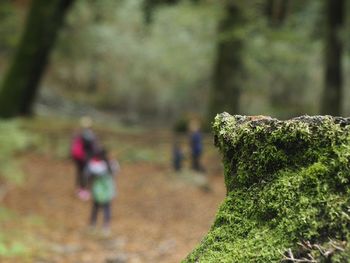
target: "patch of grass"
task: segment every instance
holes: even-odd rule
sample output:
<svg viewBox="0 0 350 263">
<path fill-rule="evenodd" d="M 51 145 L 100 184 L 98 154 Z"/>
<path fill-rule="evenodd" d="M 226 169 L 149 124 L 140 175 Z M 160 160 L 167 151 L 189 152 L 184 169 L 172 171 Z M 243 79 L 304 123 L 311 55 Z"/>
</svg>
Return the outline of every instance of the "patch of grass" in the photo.
<svg viewBox="0 0 350 263">
<path fill-rule="evenodd" d="M 125 150 L 121 156 L 120 161 L 123 162 L 128 162 L 133 163 L 142 162 L 161 163 L 165 163 L 169 160 L 166 155 L 162 154 L 160 154 L 160 151 L 156 149 L 136 147 L 134 148 L 129 148 Z"/>
<path fill-rule="evenodd" d="M 0 261 L 2 259 L 13 260 L 17 262 L 32 262 L 32 257 L 36 255 L 40 254 L 42 244 L 32 236 L 33 230 L 37 227 L 41 227 L 45 222 L 39 217 L 34 215 L 30 216 L 23 217 L 12 211 L 4 207 L 0 207 L 0 230 L 1 228 L 0 237 Z"/>
<path fill-rule="evenodd" d="M 12 183 L 21 183 L 23 179 L 23 174 L 20 168 L 20 164 L 18 155 L 30 146 L 33 140 L 33 136 L 28 132 L 24 131 L 21 126 L 19 120 L 14 120 L 10 121 L 0 120 L 0 161 L 1 165 L 0 168 L 0 178 L 4 181 Z"/>
</svg>

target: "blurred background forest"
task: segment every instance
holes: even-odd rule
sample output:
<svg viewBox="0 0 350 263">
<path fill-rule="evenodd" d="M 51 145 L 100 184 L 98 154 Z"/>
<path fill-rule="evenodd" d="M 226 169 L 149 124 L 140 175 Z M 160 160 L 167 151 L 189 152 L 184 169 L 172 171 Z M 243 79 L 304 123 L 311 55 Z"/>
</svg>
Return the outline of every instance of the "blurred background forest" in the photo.
<svg viewBox="0 0 350 263">
<path fill-rule="evenodd" d="M 342 11 L 332 10 L 336 17 L 342 16 L 342 20 L 337 24 L 327 20 L 331 7 L 324 1 L 253 0 L 245 3 L 238 1 L 233 8 L 221 1 L 160 1 L 127 0 L 114 1 L 108 0 L 90 1 L 76 0 L 68 12 L 51 54 L 51 60 L 44 72 L 39 95 L 35 107 L 38 113 L 51 110 L 70 114 L 79 112 L 77 105 L 93 107 L 100 110 L 106 110 L 122 119 L 135 122 L 155 120 L 168 124 L 190 113 L 194 113 L 211 120 L 215 113 L 226 110 L 231 113 L 270 115 L 283 118 L 304 114 L 317 114 L 321 112 L 322 94 L 324 87 L 325 47 L 329 41 L 329 31 L 335 31 L 336 37 L 341 44 L 340 56 L 343 76 L 342 86 L 347 88 L 349 65 L 349 30 L 345 30 L 348 20 L 344 16 L 347 2 L 342 2 Z M 0 3 L 0 79 L 4 79 L 4 75 L 19 42 L 31 1 L 8 1 Z M 341 110 L 335 114 L 350 114 L 349 91 L 343 88 L 340 104 Z M 323 112 L 333 114 L 332 110 Z"/>
<path fill-rule="evenodd" d="M 305 114 L 350 115 L 350 23 L 349 18 L 350 2 L 343 0 L 255 0 L 248 1 L 214 0 L 0 0 L 0 162 L 0 230 L 0 255 L 1 260 L 20 256 L 19 263 L 27 258 L 29 263 L 34 258 L 41 262 L 101 262 L 107 252 L 116 251 L 128 259 L 117 262 L 178 262 L 186 256 L 201 239 L 210 226 L 218 205 L 226 195 L 218 153 L 213 147 L 211 135 L 206 135 L 203 161 L 207 170 L 203 184 L 203 175 L 197 183 L 196 176 L 174 177 L 170 168 L 171 148 L 175 136 L 170 129 L 186 130 L 186 120 L 200 118 L 208 128 L 216 114 L 227 110 L 230 114 L 267 115 L 283 119 Z M 87 216 L 86 205 L 76 202 L 72 194 L 72 183 L 66 178 L 73 178 L 72 164 L 68 158 L 70 138 L 78 125 L 76 119 L 84 115 L 91 115 L 96 123 L 96 132 L 121 163 L 123 173 L 120 179 L 121 196 L 117 200 L 117 220 L 112 227 L 119 234 L 107 244 L 87 237 L 76 229 L 85 228 L 85 221 L 78 216 Z M 50 261 L 40 260 L 48 256 L 42 250 L 51 251 Z M 183 133 L 180 137 L 182 144 L 189 139 Z"/>
</svg>

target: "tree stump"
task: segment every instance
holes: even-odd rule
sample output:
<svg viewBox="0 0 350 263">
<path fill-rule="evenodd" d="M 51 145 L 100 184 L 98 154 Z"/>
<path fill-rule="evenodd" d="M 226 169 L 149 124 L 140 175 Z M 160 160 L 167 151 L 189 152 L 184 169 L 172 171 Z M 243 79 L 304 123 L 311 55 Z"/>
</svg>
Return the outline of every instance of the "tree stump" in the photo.
<svg viewBox="0 0 350 263">
<path fill-rule="evenodd" d="M 217 213 L 215 221 L 207 235 L 193 252 L 186 258 L 184 262 L 294 262 L 350 262 L 350 250 L 347 242 L 350 236 L 350 119 L 330 116 L 303 116 L 284 121 L 262 116 L 234 116 L 224 113 L 216 116 L 213 126 L 215 142 L 223 156 L 227 196 Z"/>
</svg>

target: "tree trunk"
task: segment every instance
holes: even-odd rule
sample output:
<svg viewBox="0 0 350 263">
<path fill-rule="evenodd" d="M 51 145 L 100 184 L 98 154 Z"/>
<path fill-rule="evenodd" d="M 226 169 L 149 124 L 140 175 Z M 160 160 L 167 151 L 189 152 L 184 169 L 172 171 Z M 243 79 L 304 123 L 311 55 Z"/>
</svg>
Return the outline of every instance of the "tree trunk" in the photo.
<svg viewBox="0 0 350 263">
<path fill-rule="evenodd" d="M 240 30 L 245 21 L 242 11 L 238 3 L 234 2 L 226 5 L 225 9 L 225 14 L 222 20 L 219 24 L 218 33 L 219 33 L 217 47 L 217 59 L 214 71 L 213 85 L 210 98 L 209 113 L 209 120 L 211 121 L 216 114 L 226 111 L 232 114 L 239 114 L 239 104 L 241 92 L 241 87 L 243 75 L 243 58 L 242 58 L 244 42 L 242 35 L 238 30 Z"/>
<path fill-rule="evenodd" d="M 324 88 L 322 100 L 321 110 L 321 114 L 340 115 L 342 108 L 341 102 L 342 94 L 342 85 L 343 81 L 342 76 L 342 56 L 343 46 L 340 34 L 344 21 L 345 9 L 344 0 L 326 0 L 325 10 L 327 14 L 326 25 L 324 56 L 325 61 L 324 80 Z"/>
<path fill-rule="evenodd" d="M 0 95 L 0 117 L 12 117 L 20 115 L 28 115 L 32 114 L 32 107 L 39 84 L 41 78 L 48 61 L 49 55 L 57 36 L 59 30 L 63 23 L 64 16 L 74 0 L 33 0 L 27 19 L 26 25 L 14 58 L 5 76 Z"/>
<path fill-rule="evenodd" d="M 289 0 L 267 0 L 266 11 L 267 16 L 269 20 L 271 26 L 276 27 L 280 26 L 283 24 L 286 19 L 288 13 L 289 5 Z"/>
</svg>

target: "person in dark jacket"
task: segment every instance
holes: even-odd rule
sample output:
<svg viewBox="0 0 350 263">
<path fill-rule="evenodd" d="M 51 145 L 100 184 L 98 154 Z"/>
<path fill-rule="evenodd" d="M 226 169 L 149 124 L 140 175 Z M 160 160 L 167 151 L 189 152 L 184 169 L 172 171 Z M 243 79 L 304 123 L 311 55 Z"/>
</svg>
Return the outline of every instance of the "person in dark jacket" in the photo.
<svg viewBox="0 0 350 263">
<path fill-rule="evenodd" d="M 203 172 L 204 170 L 201 163 L 201 158 L 203 150 L 202 134 L 200 128 L 199 122 L 194 120 L 190 122 L 189 131 L 190 129 L 190 144 L 192 163 L 192 168 L 193 170 Z"/>
<path fill-rule="evenodd" d="M 184 154 L 183 150 L 181 146 L 181 144 L 178 138 L 175 138 L 175 141 L 173 147 L 173 167 L 176 172 L 177 172 L 181 171 L 182 167 L 182 165 L 184 158 Z"/>
</svg>

